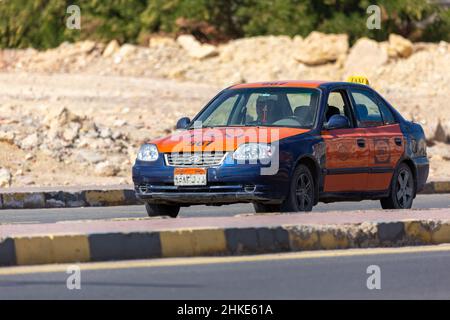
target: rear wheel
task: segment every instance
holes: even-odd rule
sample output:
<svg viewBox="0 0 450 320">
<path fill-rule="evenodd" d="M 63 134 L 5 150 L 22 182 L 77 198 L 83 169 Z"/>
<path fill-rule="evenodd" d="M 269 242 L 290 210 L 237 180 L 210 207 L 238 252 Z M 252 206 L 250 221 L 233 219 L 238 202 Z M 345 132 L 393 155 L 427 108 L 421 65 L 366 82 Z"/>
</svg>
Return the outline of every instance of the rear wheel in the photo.
<svg viewBox="0 0 450 320">
<path fill-rule="evenodd" d="M 314 190 L 314 181 L 311 173 L 309 169 L 304 165 L 299 165 L 296 169 L 292 178 L 288 197 L 285 201 L 282 206 L 282 211 L 287 212 L 311 211 L 315 202 L 314 195 L 315 195 Z"/>
<path fill-rule="evenodd" d="M 394 173 L 390 190 L 389 196 L 380 200 L 383 209 L 408 209 L 412 207 L 412 205 L 415 193 L 414 179 L 411 170 L 407 164 L 401 163 Z"/>
<path fill-rule="evenodd" d="M 180 206 L 172 205 L 157 204 L 153 204 L 145 203 L 145 207 L 148 215 L 149 217 L 164 216 L 168 216 L 174 218 L 178 216 L 180 210 Z"/>
<path fill-rule="evenodd" d="M 254 209 L 256 213 L 264 213 L 279 212 L 281 211 L 281 207 L 280 205 L 272 204 L 254 203 L 253 202 Z"/>
</svg>

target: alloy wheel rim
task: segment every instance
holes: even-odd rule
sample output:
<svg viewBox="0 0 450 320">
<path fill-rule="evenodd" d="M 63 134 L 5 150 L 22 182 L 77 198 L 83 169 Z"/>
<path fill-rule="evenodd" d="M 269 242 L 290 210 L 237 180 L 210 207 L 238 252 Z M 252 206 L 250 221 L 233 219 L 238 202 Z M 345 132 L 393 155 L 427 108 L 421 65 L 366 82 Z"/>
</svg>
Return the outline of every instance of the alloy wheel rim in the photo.
<svg viewBox="0 0 450 320">
<path fill-rule="evenodd" d="M 401 208 L 405 208 L 409 206 L 411 199 L 412 201 L 413 193 L 412 178 L 410 172 L 405 169 L 400 171 L 397 180 L 397 190 L 396 195 L 397 201 Z"/>
<path fill-rule="evenodd" d="M 296 195 L 297 203 L 300 210 L 305 210 L 305 209 L 310 207 L 312 200 L 312 192 L 311 194 L 312 189 L 312 185 L 310 180 L 307 174 L 302 173 L 298 178 L 297 182 Z"/>
</svg>

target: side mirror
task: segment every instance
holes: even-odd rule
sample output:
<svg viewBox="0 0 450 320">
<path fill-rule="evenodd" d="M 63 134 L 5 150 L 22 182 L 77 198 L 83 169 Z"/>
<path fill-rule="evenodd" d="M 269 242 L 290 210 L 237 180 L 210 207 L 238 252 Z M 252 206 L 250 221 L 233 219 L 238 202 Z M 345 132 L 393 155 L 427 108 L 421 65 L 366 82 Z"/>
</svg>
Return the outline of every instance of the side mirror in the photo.
<svg viewBox="0 0 450 320">
<path fill-rule="evenodd" d="M 184 117 L 178 120 L 176 125 L 176 129 L 186 129 L 186 128 L 190 123 L 191 122 L 190 118 L 186 117 Z"/>
<path fill-rule="evenodd" d="M 347 117 L 343 115 L 333 115 L 329 120 L 324 126 L 324 128 L 328 130 L 337 129 L 348 128 L 350 127 L 350 123 Z"/>
</svg>

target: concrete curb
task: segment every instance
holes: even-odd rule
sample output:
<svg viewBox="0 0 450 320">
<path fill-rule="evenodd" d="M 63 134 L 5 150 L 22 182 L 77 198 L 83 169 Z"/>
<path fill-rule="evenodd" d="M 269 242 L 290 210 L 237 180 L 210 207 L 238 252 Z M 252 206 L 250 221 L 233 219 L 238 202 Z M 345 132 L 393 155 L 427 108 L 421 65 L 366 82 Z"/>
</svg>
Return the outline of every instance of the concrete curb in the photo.
<svg viewBox="0 0 450 320">
<path fill-rule="evenodd" d="M 103 189 L 99 188 L 84 190 L 62 191 L 47 191 L 9 192 L 5 188 L 0 194 L 0 209 L 46 208 L 58 208 L 108 206 L 137 205 L 144 204 L 136 197 L 134 189 L 130 186 L 129 188 L 111 189 Z M 434 181 L 426 184 L 424 189 L 420 194 L 431 194 L 450 193 L 450 181 Z"/>
<path fill-rule="evenodd" d="M 105 190 L 99 189 L 91 190 L 69 191 L 49 191 L 27 192 L 7 192 L 0 193 L 0 209 L 12 209 L 35 208 L 58 208 L 108 206 L 134 205 L 143 204 L 136 197 L 134 189 L 109 189 Z"/>
<path fill-rule="evenodd" d="M 209 228 L 166 230 L 146 232 L 75 234 L 63 234 L 24 236 L 20 235 L 0 239 L 0 266 L 7 266 L 86 262 L 174 257 L 217 256 L 290 252 L 296 251 L 360 248 L 411 246 L 450 243 L 450 221 L 428 220 L 406 220 L 391 222 L 367 222 L 355 224 L 329 225 L 283 225 L 270 227 L 232 228 Z"/>
</svg>

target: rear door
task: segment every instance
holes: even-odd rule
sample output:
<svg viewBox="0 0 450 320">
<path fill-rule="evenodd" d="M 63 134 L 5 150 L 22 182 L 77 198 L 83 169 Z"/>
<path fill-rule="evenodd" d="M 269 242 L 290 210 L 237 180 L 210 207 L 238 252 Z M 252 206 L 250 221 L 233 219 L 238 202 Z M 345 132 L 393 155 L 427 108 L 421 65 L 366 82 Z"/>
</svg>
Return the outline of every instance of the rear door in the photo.
<svg viewBox="0 0 450 320">
<path fill-rule="evenodd" d="M 365 128 L 367 135 L 366 139 L 369 143 L 370 153 L 368 161 L 369 169 L 367 191 L 383 191 L 388 189 L 395 168 L 404 150 L 404 143 L 403 135 L 398 124 L 388 106 L 370 90 L 361 89 L 350 89 L 350 94 L 354 107 L 358 127 Z"/>
<path fill-rule="evenodd" d="M 325 165 L 326 171 L 324 183 L 324 192 L 354 192 L 366 190 L 368 183 L 369 146 L 366 140 L 367 133 L 365 128 L 358 128 L 354 117 L 349 98 L 345 90 L 334 90 L 329 95 L 327 108 L 325 116 L 325 123 L 332 115 L 337 114 L 345 115 L 350 121 L 350 127 L 344 129 L 324 130 L 322 134 L 326 147 L 326 161 Z"/>
</svg>

